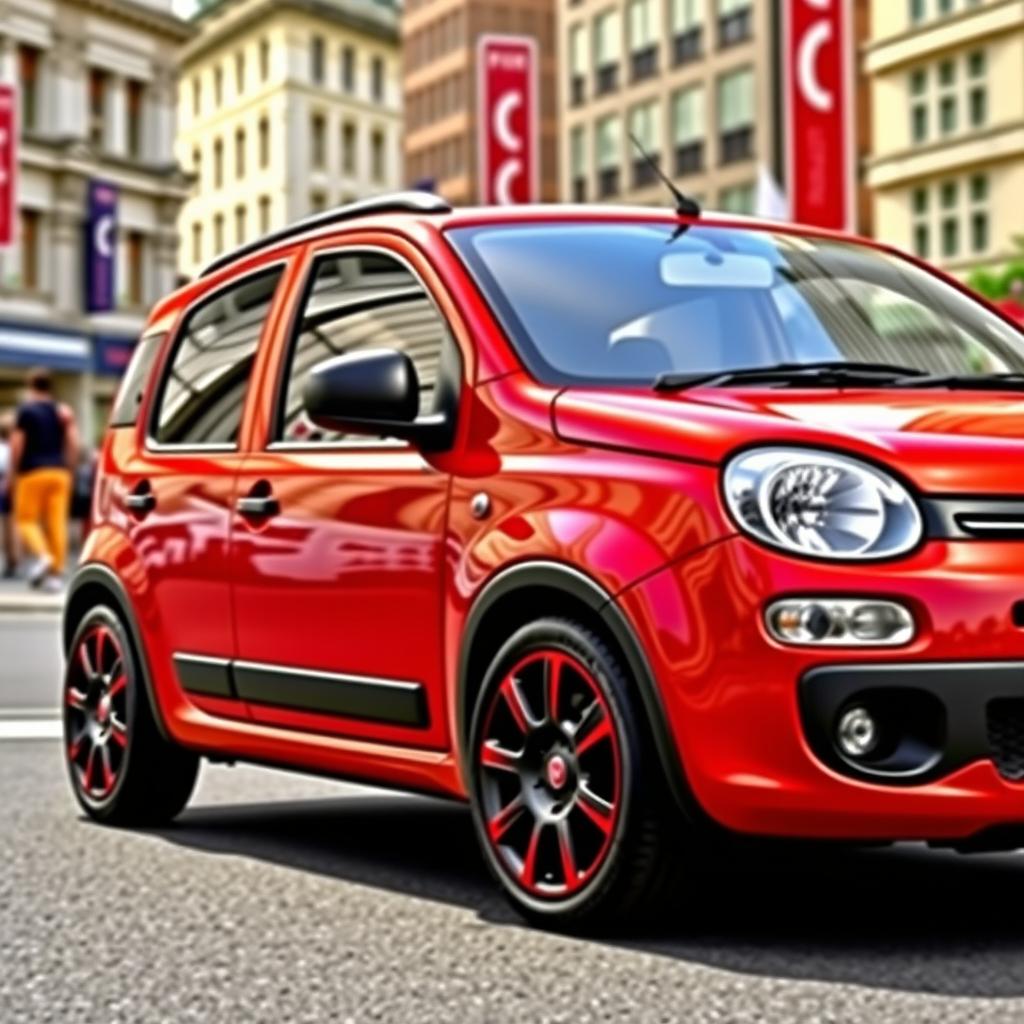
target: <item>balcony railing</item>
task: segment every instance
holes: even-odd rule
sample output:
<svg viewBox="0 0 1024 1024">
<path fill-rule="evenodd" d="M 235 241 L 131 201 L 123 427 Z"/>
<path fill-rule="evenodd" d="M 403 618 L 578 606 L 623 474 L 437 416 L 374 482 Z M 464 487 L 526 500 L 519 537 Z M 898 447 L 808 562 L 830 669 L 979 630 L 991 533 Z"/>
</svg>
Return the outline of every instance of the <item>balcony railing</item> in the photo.
<svg viewBox="0 0 1024 1024">
<path fill-rule="evenodd" d="M 570 98 L 572 106 L 579 106 L 585 101 L 586 85 L 586 79 L 584 75 L 580 74 L 576 74 L 571 77 L 570 84 Z"/>
<path fill-rule="evenodd" d="M 618 195 L 620 191 L 620 171 L 618 167 L 612 167 L 603 169 L 599 171 L 598 180 L 598 187 L 599 197 L 603 199 L 613 197 Z"/>
<path fill-rule="evenodd" d="M 753 10 L 749 7 L 719 18 L 718 27 L 718 40 L 720 48 L 725 48 L 739 44 L 751 38 L 753 25 Z"/>
<path fill-rule="evenodd" d="M 703 139 L 691 142 L 684 143 L 677 146 L 675 152 L 675 172 L 679 177 L 704 172 L 704 144 Z"/>
<path fill-rule="evenodd" d="M 675 35 L 673 42 L 673 61 L 675 66 L 681 66 L 698 60 L 702 57 L 703 49 L 703 31 L 701 25 Z"/>
<path fill-rule="evenodd" d="M 631 55 L 631 75 L 633 83 L 656 76 L 658 68 L 658 53 L 656 43 L 639 50 L 634 51 Z"/>
<path fill-rule="evenodd" d="M 753 149 L 754 129 L 752 125 L 722 133 L 720 137 L 720 163 L 729 164 L 753 158 Z"/>
<path fill-rule="evenodd" d="M 653 184 L 659 179 L 655 169 L 647 159 L 637 158 L 633 161 L 632 170 L 632 183 L 634 188 L 643 188 Z M 656 165 L 660 165 L 660 154 L 653 151 L 650 155 Z"/>
<path fill-rule="evenodd" d="M 600 96 L 618 89 L 618 78 L 619 66 L 617 62 L 604 65 L 597 69 L 596 75 L 595 88 L 596 95 Z"/>
</svg>

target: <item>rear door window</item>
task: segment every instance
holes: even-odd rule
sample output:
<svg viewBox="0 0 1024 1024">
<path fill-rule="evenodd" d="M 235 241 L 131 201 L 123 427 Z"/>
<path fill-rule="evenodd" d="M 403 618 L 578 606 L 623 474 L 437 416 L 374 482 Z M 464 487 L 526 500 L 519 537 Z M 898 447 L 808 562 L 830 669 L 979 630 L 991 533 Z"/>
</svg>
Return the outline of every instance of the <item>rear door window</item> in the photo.
<svg viewBox="0 0 1024 1024">
<path fill-rule="evenodd" d="M 237 444 L 246 391 L 261 335 L 283 271 L 283 267 L 275 267 L 226 288 L 194 308 L 183 323 L 163 381 L 152 431 L 153 440 L 162 446 L 201 447 L 233 447 Z"/>
<path fill-rule="evenodd" d="M 112 409 L 109 425 L 113 427 L 126 427 L 135 425 L 143 402 L 153 366 L 166 337 L 165 333 L 146 335 L 137 343 L 122 379 Z"/>
</svg>

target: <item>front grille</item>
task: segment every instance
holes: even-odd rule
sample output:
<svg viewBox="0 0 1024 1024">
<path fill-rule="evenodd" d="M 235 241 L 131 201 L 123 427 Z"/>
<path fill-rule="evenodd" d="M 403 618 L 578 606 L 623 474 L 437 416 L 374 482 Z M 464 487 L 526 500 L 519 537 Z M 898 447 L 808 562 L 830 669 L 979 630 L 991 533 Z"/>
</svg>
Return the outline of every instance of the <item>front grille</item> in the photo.
<svg viewBox="0 0 1024 1024">
<path fill-rule="evenodd" d="M 1018 781 L 1024 780 L 1024 699 L 994 699 L 987 706 L 987 723 L 988 737 L 993 759 L 1001 776 L 1009 780 Z"/>
</svg>

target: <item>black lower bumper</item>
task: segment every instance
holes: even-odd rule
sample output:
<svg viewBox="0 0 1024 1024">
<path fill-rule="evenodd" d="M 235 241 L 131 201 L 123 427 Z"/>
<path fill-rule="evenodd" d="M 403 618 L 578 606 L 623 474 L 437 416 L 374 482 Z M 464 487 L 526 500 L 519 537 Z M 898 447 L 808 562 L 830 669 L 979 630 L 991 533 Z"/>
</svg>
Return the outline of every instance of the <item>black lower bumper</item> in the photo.
<svg viewBox="0 0 1024 1024">
<path fill-rule="evenodd" d="M 829 666 L 808 670 L 799 683 L 800 710 L 807 741 L 821 761 L 844 775 L 897 785 L 916 785 L 932 781 L 978 759 L 992 759 L 1001 775 L 1010 781 L 1024 781 L 1024 662 L 960 662 Z M 836 728 L 845 711 L 864 706 L 878 724 L 879 743 L 868 756 L 854 759 L 845 755 L 836 743 Z"/>
</svg>

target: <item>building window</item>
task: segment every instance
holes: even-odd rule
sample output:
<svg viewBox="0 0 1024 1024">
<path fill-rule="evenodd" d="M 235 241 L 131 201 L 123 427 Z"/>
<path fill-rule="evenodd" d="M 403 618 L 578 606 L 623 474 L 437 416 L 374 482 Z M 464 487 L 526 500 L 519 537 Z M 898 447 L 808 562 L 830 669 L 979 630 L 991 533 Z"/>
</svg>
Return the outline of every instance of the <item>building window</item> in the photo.
<svg viewBox="0 0 1024 1024">
<path fill-rule="evenodd" d="M 371 136 L 371 175 L 374 181 L 378 183 L 384 182 L 386 178 L 386 150 L 384 132 L 375 129 Z"/>
<path fill-rule="evenodd" d="M 720 48 L 726 48 L 746 41 L 751 38 L 753 23 L 751 0 L 718 0 L 718 40 Z"/>
<path fill-rule="evenodd" d="M 343 173 L 351 177 L 357 174 L 357 135 L 355 123 L 345 122 L 342 128 L 342 165 Z"/>
<path fill-rule="evenodd" d="M 245 77 L 246 63 L 244 51 L 238 51 L 235 56 L 235 82 L 236 92 L 239 96 L 245 92 Z"/>
<path fill-rule="evenodd" d="M 959 184 L 955 181 L 949 181 L 942 184 L 940 191 L 942 218 L 941 225 L 942 253 L 943 257 L 948 259 L 955 258 L 960 252 L 960 221 L 958 205 L 959 201 Z"/>
<path fill-rule="evenodd" d="M 987 59 L 985 51 L 976 51 L 968 56 L 968 76 L 969 80 L 968 105 L 971 128 L 983 128 L 988 119 L 988 108 L 987 99 L 988 93 L 986 80 L 987 70 Z"/>
<path fill-rule="evenodd" d="M 247 239 L 247 209 L 245 205 L 239 204 L 235 210 L 235 238 L 237 246 L 243 245 Z"/>
<path fill-rule="evenodd" d="M 145 87 L 142 82 L 134 80 L 128 80 L 126 84 L 127 146 L 128 155 L 132 158 L 137 160 L 142 158 L 144 154 L 143 135 L 145 95 Z"/>
<path fill-rule="evenodd" d="M 385 97 L 385 67 L 383 59 L 376 55 L 372 60 L 371 67 L 371 80 L 372 98 L 378 102 L 383 102 Z"/>
<path fill-rule="evenodd" d="M 125 254 L 124 258 L 125 276 L 124 299 L 127 306 L 131 308 L 139 308 L 145 304 L 144 273 L 145 241 L 143 234 L 137 231 L 130 231 L 125 234 L 124 245 Z"/>
<path fill-rule="evenodd" d="M 912 198 L 914 251 L 917 256 L 922 259 L 929 259 L 931 254 L 931 235 L 929 219 L 930 211 L 930 195 L 927 188 L 919 187 L 914 190 Z"/>
<path fill-rule="evenodd" d="M 325 80 L 325 52 L 326 48 L 324 39 L 320 36 L 314 36 L 311 41 L 310 62 L 310 68 L 311 78 L 314 84 L 323 85 Z"/>
<path fill-rule="evenodd" d="M 569 85 L 570 103 L 574 106 L 581 105 L 586 99 L 586 77 L 588 70 L 587 45 L 586 29 L 584 24 L 578 23 L 571 27 L 569 37 L 570 65 L 570 81 Z"/>
<path fill-rule="evenodd" d="M 31 46 L 18 45 L 18 66 L 20 93 L 20 123 L 24 131 L 33 131 L 39 128 L 41 68 L 41 51 Z"/>
<path fill-rule="evenodd" d="M 580 203 L 587 202 L 587 174 L 585 129 L 581 126 L 577 126 L 571 130 L 570 141 L 570 182 L 573 201 Z"/>
<path fill-rule="evenodd" d="M 214 143 L 214 187 L 218 189 L 223 187 L 224 176 L 223 145 L 223 141 L 218 138 Z"/>
<path fill-rule="evenodd" d="M 223 104 L 223 71 L 222 67 L 218 65 L 214 70 L 214 104 L 217 109 Z"/>
<path fill-rule="evenodd" d="M 318 190 L 311 193 L 310 198 L 310 213 L 315 214 L 324 211 L 327 207 L 327 199 L 326 194 L 322 191 Z"/>
<path fill-rule="evenodd" d="M 270 231 L 271 225 L 271 201 L 270 197 L 264 195 L 259 198 L 259 227 L 260 233 L 265 235 Z"/>
<path fill-rule="evenodd" d="M 673 62 L 677 67 L 700 59 L 703 51 L 703 40 L 704 0 L 671 0 L 671 25 L 673 45 Z"/>
<path fill-rule="evenodd" d="M 745 184 L 723 189 L 719 195 L 719 208 L 724 212 L 742 215 L 752 215 L 755 210 L 755 186 L 751 184 Z"/>
<path fill-rule="evenodd" d="M 91 145 L 98 150 L 104 150 L 106 146 L 106 116 L 108 81 L 108 76 L 103 70 L 92 68 L 89 74 L 89 137 Z"/>
<path fill-rule="evenodd" d="M 926 16 L 926 0 L 909 0 L 909 17 L 912 24 L 923 21 Z"/>
<path fill-rule="evenodd" d="M 927 93 L 928 83 L 928 74 L 925 69 L 919 68 L 910 73 L 909 89 L 911 100 L 910 114 L 911 118 L 911 138 L 916 144 L 927 140 L 929 130 L 928 123 L 929 117 Z"/>
<path fill-rule="evenodd" d="M 621 57 L 621 37 L 620 18 L 618 10 L 611 9 L 597 16 L 594 25 L 596 75 L 595 92 L 600 95 L 613 91 L 618 87 L 618 70 Z"/>
<path fill-rule="evenodd" d="M 958 98 L 956 92 L 957 77 L 955 61 L 951 59 L 940 62 L 938 76 L 939 84 L 939 125 L 941 134 L 946 135 L 952 134 L 957 130 L 958 116 Z"/>
<path fill-rule="evenodd" d="M 268 118 L 264 117 L 259 121 L 258 134 L 259 162 L 261 169 L 266 169 L 270 163 L 270 124 Z"/>
<path fill-rule="evenodd" d="M 352 46 L 347 45 L 342 48 L 341 55 L 341 82 L 343 91 L 350 94 L 355 93 L 355 52 Z"/>
<path fill-rule="evenodd" d="M 313 168 L 319 170 L 325 170 L 327 161 L 326 146 L 326 118 L 321 114 L 317 113 L 312 116 L 311 121 L 311 163 Z"/>
<path fill-rule="evenodd" d="M 271 51 L 269 39 L 263 38 L 259 44 L 259 53 L 260 75 L 261 81 L 267 82 L 270 74 L 270 59 Z"/>
<path fill-rule="evenodd" d="M 989 177 L 985 174 L 975 174 L 970 181 L 970 202 L 971 248 L 975 254 L 984 254 L 990 249 L 990 224 L 988 208 L 989 192 Z"/>
<path fill-rule="evenodd" d="M 213 235 L 214 255 L 220 255 L 224 250 L 224 218 L 222 213 L 216 213 L 213 219 Z"/>
<path fill-rule="evenodd" d="M 754 136 L 754 78 L 752 69 L 748 68 L 722 76 L 718 82 L 719 160 L 723 165 L 751 159 L 754 154 L 753 142 Z"/>
<path fill-rule="evenodd" d="M 596 127 L 596 142 L 598 173 L 598 197 L 604 199 L 618 195 L 620 191 L 621 137 L 621 123 L 618 115 L 611 115 L 598 120 Z"/>
<path fill-rule="evenodd" d="M 638 152 L 633 156 L 632 173 L 632 183 L 634 188 L 641 188 L 651 185 L 658 179 L 650 160 L 657 164 L 661 162 L 661 141 L 659 128 L 660 116 L 659 105 L 655 100 L 632 108 L 629 114 L 630 131 L 650 159 Z"/>
<path fill-rule="evenodd" d="M 193 263 L 198 264 L 202 262 L 203 254 L 203 226 L 201 222 L 195 222 L 192 226 L 192 259 Z"/>
<path fill-rule="evenodd" d="M 40 287 L 40 238 L 41 216 L 38 210 L 21 210 L 18 242 L 20 250 L 20 284 L 25 291 L 32 292 L 38 291 Z"/>
<path fill-rule="evenodd" d="M 202 84 L 201 79 L 198 75 L 193 78 L 192 83 L 193 115 L 197 116 L 201 113 L 202 99 Z"/>
<path fill-rule="evenodd" d="M 658 52 L 657 41 L 659 34 L 656 22 L 656 11 L 652 0 L 630 0 L 628 10 L 631 77 L 633 81 L 640 81 L 654 76 L 657 72 L 657 60 Z"/>
<path fill-rule="evenodd" d="M 672 114 L 675 174 L 681 176 L 703 172 L 705 165 L 705 141 L 706 133 L 705 110 L 705 88 L 701 85 L 696 85 L 677 92 L 672 99 Z"/>
<path fill-rule="evenodd" d="M 245 177 L 246 169 L 246 134 L 244 129 L 238 128 L 235 134 L 235 176 L 240 180 Z"/>
<path fill-rule="evenodd" d="M 196 183 L 201 189 L 202 185 L 202 152 L 199 146 L 193 148 L 192 161 L 192 170 L 196 179 Z"/>
</svg>

